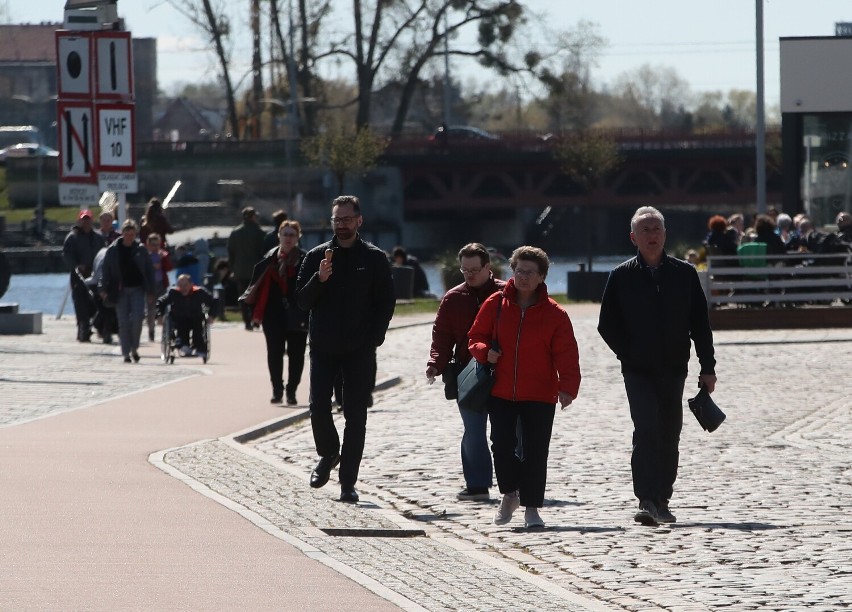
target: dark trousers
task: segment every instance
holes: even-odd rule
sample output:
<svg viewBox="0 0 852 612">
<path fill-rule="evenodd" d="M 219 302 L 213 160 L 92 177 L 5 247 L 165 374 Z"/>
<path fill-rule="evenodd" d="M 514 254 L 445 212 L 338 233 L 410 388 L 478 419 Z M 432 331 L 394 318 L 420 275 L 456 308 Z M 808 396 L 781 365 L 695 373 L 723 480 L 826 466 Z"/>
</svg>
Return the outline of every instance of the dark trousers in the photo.
<svg viewBox="0 0 852 612">
<path fill-rule="evenodd" d="M 373 385 L 373 365 L 375 361 L 375 347 L 366 346 L 352 352 L 343 354 L 321 352 L 310 349 L 310 415 L 317 454 L 322 457 L 330 457 L 340 453 L 341 457 L 339 475 L 341 487 L 353 487 L 357 481 L 365 441 L 368 401 Z M 342 449 L 338 432 L 335 426 L 331 408 L 334 380 L 339 371 L 342 375 L 345 398 L 342 409 L 345 421 Z"/>
<path fill-rule="evenodd" d="M 634 426 L 631 464 L 635 496 L 640 500 L 649 500 L 659 503 L 667 504 L 673 493 L 673 486 L 677 476 L 679 457 L 678 447 L 683 417 L 682 403 L 685 376 L 656 376 L 625 372 L 624 381 L 632 419 Z"/>
<path fill-rule="evenodd" d="M 301 379 L 304 367 L 307 333 L 298 331 L 293 333 L 287 330 L 286 316 L 273 316 L 264 316 L 263 329 L 266 343 L 268 368 L 273 394 L 278 397 L 282 397 L 284 392 L 283 373 L 283 361 L 286 352 L 288 362 L 288 377 L 286 387 L 287 393 L 295 393 Z"/>
<path fill-rule="evenodd" d="M 504 494 L 519 490 L 521 506 L 539 508 L 543 506 L 547 474 L 547 462 L 556 404 L 529 401 L 515 402 L 491 396 L 488 401 L 488 411 L 491 424 L 491 437 L 495 471 L 500 492 Z M 518 446 L 517 433 L 520 420 L 524 459 L 520 459 L 516 451 Z"/>
<path fill-rule="evenodd" d="M 70 275 L 71 295 L 75 311 L 78 332 L 77 335 L 77 340 L 88 340 L 91 335 L 91 319 L 95 312 L 94 304 L 92 294 L 79 275 L 76 270 L 72 270 Z"/>
<path fill-rule="evenodd" d="M 247 329 L 251 328 L 252 306 L 246 304 L 245 301 L 239 301 L 239 305 L 243 321 Z M 242 296 L 250 284 L 251 280 L 250 278 L 241 278 L 236 279 L 238 295 Z"/>
<path fill-rule="evenodd" d="M 204 335 L 204 322 L 203 317 L 200 313 L 198 317 L 187 317 L 173 318 L 176 336 L 176 343 L 178 346 L 189 345 L 198 352 L 207 352 L 207 346 Z"/>
</svg>

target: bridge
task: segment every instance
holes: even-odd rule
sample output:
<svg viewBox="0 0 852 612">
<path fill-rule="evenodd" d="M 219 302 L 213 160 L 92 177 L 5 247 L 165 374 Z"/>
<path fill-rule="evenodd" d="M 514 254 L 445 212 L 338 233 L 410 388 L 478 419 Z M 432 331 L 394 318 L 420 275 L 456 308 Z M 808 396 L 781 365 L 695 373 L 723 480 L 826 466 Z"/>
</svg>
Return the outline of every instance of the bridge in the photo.
<svg viewBox="0 0 852 612">
<path fill-rule="evenodd" d="M 469 140 L 444 143 L 423 137 L 394 139 L 385 154 L 385 163 L 399 168 L 402 175 L 405 217 L 412 220 L 439 212 L 443 215 L 462 216 L 487 210 L 492 212 L 521 207 L 543 208 L 569 208 L 579 206 L 626 208 L 651 205 L 663 208 L 675 207 L 743 210 L 754 207 L 756 199 L 755 134 L 750 132 L 735 132 L 696 134 L 634 130 L 620 130 L 611 132 L 624 163 L 598 189 L 587 195 L 562 172 L 553 154 L 554 138 L 523 134 L 505 134 L 498 140 Z M 767 199 L 771 202 L 781 202 L 781 176 L 770 167 L 767 183 Z"/>
</svg>

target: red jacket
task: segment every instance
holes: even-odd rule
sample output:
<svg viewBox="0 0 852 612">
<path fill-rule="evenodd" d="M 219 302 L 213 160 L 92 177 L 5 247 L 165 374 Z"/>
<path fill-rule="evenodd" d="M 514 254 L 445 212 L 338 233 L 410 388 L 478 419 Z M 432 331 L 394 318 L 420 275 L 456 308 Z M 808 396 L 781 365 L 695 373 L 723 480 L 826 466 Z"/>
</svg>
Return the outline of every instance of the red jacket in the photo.
<svg viewBox="0 0 852 612">
<path fill-rule="evenodd" d="M 514 279 L 510 279 L 503 292 L 491 295 L 482 306 L 469 333 L 469 349 L 474 358 L 486 364 L 494 327 L 498 300 L 502 301 L 497 337 L 502 355 L 496 365 L 492 396 L 512 401 L 532 401 L 556 404 L 559 390 L 577 398 L 580 382 L 579 353 L 570 318 L 562 307 L 548 297 L 546 285 L 542 282 L 537 289 L 538 301 L 523 312 L 516 302 L 517 294 L 514 285 Z"/>
<path fill-rule="evenodd" d="M 427 366 L 435 367 L 439 375 L 443 373 L 450 359 L 454 358 L 459 367 L 463 367 L 470 359 L 468 348 L 468 332 L 482 304 L 490 295 L 504 287 L 505 282 L 492 277 L 480 287 L 475 288 L 463 283 L 449 290 L 442 299 L 433 326 L 430 356 Z"/>
</svg>

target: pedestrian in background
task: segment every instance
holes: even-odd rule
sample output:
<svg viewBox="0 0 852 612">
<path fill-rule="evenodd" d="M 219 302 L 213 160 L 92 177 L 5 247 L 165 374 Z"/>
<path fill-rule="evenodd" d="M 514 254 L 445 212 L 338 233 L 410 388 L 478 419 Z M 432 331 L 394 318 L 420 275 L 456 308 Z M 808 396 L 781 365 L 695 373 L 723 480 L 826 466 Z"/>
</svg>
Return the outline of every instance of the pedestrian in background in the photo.
<svg viewBox="0 0 852 612">
<path fill-rule="evenodd" d="M 102 211 L 99 217 L 99 234 L 103 237 L 105 246 L 110 246 L 114 241 L 120 237 L 120 233 L 115 229 L 114 222 L 114 217 L 112 213 L 107 211 Z"/>
<path fill-rule="evenodd" d="M 168 251 L 162 248 L 160 235 L 156 233 L 151 233 L 148 237 L 145 244 L 150 257 L 154 273 L 154 283 L 156 288 L 154 296 L 154 301 L 164 294 L 169 290 L 170 283 L 168 272 L 172 270 L 172 265 Z M 155 328 L 157 316 L 154 304 L 148 304 L 146 308 L 146 315 L 149 341 L 155 342 Z"/>
<path fill-rule="evenodd" d="M 144 320 L 146 300 L 152 309 L 157 288 L 154 279 L 154 272 L 148 250 L 137 241 L 138 226 L 131 218 L 122 223 L 121 231 L 122 237 L 107 248 L 104 258 L 103 270 L 99 288 L 102 298 L 109 304 L 115 304 L 121 348 L 125 363 L 136 362 L 140 360 L 138 349 Z"/>
<path fill-rule="evenodd" d="M 74 306 L 77 323 L 77 342 L 91 342 L 91 319 L 95 313 L 95 306 L 92 295 L 85 282 L 86 278 L 92 275 L 94 259 L 99 250 L 105 246 L 103 237 L 93 230 L 92 214 L 87 208 L 78 212 L 77 221 L 66 237 L 63 244 L 63 256 L 70 269 L 70 282 L 72 301 Z"/>
<path fill-rule="evenodd" d="M 167 218 L 163 209 L 161 200 L 156 197 L 152 197 L 147 204 L 141 227 L 138 233 L 141 243 L 145 244 L 148 236 L 152 233 L 156 233 L 160 235 L 163 248 L 167 247 L 168 240 L 167 235 L 173 233 L 174 231 Z"/>
<path fill-rule="evenodd" d="M 227 249 L 229 264 L 237 283 L 238 295 L 242 295 L 250 285 L 252 273 L 255 265 L 264 255 L 264 239 L 265 233 L 258 223 L 255 209 L 249 206 L 242 210 L 242 224 L 234 229 L 230 234 L 227 243 Z M 253 330 L 251 319 L 251 306 L 241 301 L 241 312 L 246 331 Z"/>
<path fill-rule="evenodd" d="M 358 230 L 363 222 L 359 198 L 348 195 L 333 200 L 331 223 L 335 233 L 333 239 L 309 251 L 300 270 L 297 283 L 297 304 L 310 312 L 310 412 L 315 445 L 320 459 L 311 475 L 310 485 L 316 489 L 326 484 L 334 467 L 340 465 L 341 502 L 357 502 L 359 497 L 355 488 L 364 447 L 368 403 L 375 379 L 375 349 L 382 344 L 395 307 L 395 297 L 390 264 L 383 250 L 361 239 Z M 331 401 L 335 376 L 339 373 L 343 376 L 343 412 L 345 424 L 342 448 L 333 419 Z"/>
<path fill-rule="evenodd" d="M 263 252 L 267 254 L 270 250 L 279 246 L 279 232 L 281 224 L 288 219 L 287 213 L 283 210 L 279 209 L 272 213 L 273 228 L 264 236 L 264 243 Z"/>
<path fill-rule="evenodd" d="M 278 230 L 279 246 L 273 248 L 254 268 L 248 292 L 254 292 L 252 322 L 262 326 L 267 350 L 267 362 L 272 388 L 271 404 L 281 403 L 285 392 L 283 377 L 283 365 L 285 352 L 288 360 L 288 377 L 286 387 L 286 400 L 288 405 L 297 405 L 296 392 L 303 373 L 308 327 L 308 313 L 297 305 L 295 298 L 298 272 L 306 254 L 298 245 L 301 234 L 301 225 L 295 220 L 283 220 Z"/>
<path fill-rule="evenodd" d="M 494 277 L 491 268 L 489 251 L 481 243 L 470 243 L 459 249 L 458 258 L 464 282 L 450 289 L 441 300 L 432 329 L 432 341 L 425 375 L 431 384 L 438 375 L 444 374 L 453 390 L 458 374 L 471 358 L 468 348 L 468 332 L 483 302 L 492 294 L 503 289 L 505 282 Z M 462 468 L 466 487 L 457 494 L 458 500 L 489 500 L 489 488 L 493 485 L 492 474 L 492 461 L 487 439 L 488 411 L 479 412 L 459 407 L 463 428 L 461 447 Z"/>
<path fill-rule="evenodd" d="M 537 247 L 521 246 L 514 250 L 509 260 L 513 275 L 502 290 L 489 297 L 481 307 L 469 332 L 469 351 L 478 362 L 493 364 L 495 381 L 487 405 L 491 426 L 491 440 L 498 486 L 503 497 L 494 518 L 495 525 L 507 524 L 519 506 L 525 506 L 524 522 L 527 528 L 543 528 L 545 524 L 538 511 L 543 506 L 547 475 L 547 463 L 556 401 L 565 409 L 577 396 L 581 379 L 578 349 L 571 321 L 566 311 L 549 297 L 545 282 L 550 262 L 545 252 Z M 518 421 L 521 425 L 523 460 L 516 453 Z"/>
<path fill-rule="evenodd" d="M 631 463 L 634 493 L 639 501 L 639 508 L 634 517 L 635 521 L 649 526 L 676 521 L 669 507 L 678 470 L 679 453 L 678 448 L 683 416 L 683 395 L 692 341 L 700 363 L 698 383 L 712 393 L 716 384 L 714 349 L 706 299 L 696 270 L 685 262 L 669 256 L 664 249 L 666 234 L 664 216 L 656 209 L 648 206 L 637 209 L 630 222 L 630 238 L 638 252 L 635 257 L 621 264 L 610 273 L 601 302 L 598 331 L 620 362 L 634 430 Z"/>
</svg>

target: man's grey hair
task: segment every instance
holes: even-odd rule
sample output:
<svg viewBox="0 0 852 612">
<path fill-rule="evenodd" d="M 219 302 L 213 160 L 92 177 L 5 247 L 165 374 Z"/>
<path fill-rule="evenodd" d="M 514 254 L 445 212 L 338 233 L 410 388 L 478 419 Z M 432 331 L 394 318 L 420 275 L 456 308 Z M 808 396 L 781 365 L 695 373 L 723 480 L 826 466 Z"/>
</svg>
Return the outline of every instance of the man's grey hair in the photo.
<svg viewBox="0 0 852 612">
<path fill-rule="evenodd" d="M 632 232 L 635 231 L 637 225 L 640 220 L 645 217 L 653 217 L 658 219 L 665 229 L 665 220 L 663 214 L 655 208 L 650 206 L 644 206 L 637 209 L 632 218 L 630 223 Z"/>
</svg>

